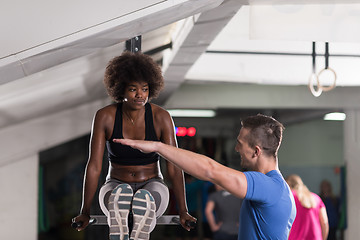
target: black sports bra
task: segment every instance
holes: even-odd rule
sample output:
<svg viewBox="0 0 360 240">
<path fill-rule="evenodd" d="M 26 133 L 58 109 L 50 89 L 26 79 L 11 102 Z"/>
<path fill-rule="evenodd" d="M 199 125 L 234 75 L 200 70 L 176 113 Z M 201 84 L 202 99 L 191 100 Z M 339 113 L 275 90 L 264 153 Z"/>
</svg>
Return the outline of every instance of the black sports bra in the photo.
<svg viewBox="0 0 360 240">
<path fill-rule="evenodd" d="M 108 157 L 110 162 L 115 163 L 121 165 L 145 165 L 157 162 L 161 158 L 156 152 L 150 153 L 144 153 L 138 150 L 128 146 L 113 142 L 113 138 L 123 138 L 122 125 L 122 103 L 118 103 L 117 107 L 114 125 L 113 132 L 111 138 L 106 142 L 108 153 Z M 154 127 L 153 123 L 153 119 L 151 105 L 148 103 L 146 103 L 145 108 L 145 140 L 158 141 Z"/>
</svg>

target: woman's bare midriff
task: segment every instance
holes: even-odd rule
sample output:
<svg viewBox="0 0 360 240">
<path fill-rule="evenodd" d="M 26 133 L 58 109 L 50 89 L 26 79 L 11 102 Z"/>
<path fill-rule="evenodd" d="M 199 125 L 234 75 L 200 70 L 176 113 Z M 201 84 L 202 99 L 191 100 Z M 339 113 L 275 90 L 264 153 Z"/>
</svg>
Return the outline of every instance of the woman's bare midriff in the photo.
<svg viewBox="0 0 360 240">
<path fill-rule="evenodd" d="M 111 179 L 112 178 L 114 178 L 119 180 L 123 182 L 143 182 L 153 178 L 159 177 L 162 178 L 158 163 L 154 163 L 146 165 L 129 166 L 119 165 L 114 163 L 110 163 L 109 170 Z"/>
</svg>

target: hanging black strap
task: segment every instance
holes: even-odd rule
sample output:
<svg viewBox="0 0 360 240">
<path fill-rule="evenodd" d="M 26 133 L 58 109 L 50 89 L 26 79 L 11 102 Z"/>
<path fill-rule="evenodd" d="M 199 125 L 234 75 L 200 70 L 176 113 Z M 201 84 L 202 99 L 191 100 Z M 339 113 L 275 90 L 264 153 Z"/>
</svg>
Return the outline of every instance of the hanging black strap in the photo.
<svg viewBox="0 0 360 240">
<path fill-rule="evenodd" d="M 316 42 L 312 42 L 312 64 L 313 72 L 315 75 L 316 71 Z"/>
<path fill-rule="evenodd" d="M 325 69 L 328 69 L 329 65 L 329 45 L 327 41 L 325 44 Z"/>
</svg>

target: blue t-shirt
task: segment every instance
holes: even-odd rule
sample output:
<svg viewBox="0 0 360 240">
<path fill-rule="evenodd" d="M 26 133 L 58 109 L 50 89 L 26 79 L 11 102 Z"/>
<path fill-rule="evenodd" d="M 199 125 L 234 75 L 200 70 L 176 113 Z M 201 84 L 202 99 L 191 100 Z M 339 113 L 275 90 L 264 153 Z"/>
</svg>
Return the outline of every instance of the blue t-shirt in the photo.
<svg viewBox="0 0 360 240">
<path fill-rule="evenodd" d="M 293 196 L 291 193 L 290 189 L 279 171 L 273 170 L 266 174 L 251 171 L 249 172 L 244 172 L 248 183 L 247 193 L 244 199 L 240 213 L 240 224 L 238 236 L 238 240 L 247 240 L 272 239 L 287 240 L 288 238 L 289 232 L 296 216 L 296 208 Z"/>
</svg>

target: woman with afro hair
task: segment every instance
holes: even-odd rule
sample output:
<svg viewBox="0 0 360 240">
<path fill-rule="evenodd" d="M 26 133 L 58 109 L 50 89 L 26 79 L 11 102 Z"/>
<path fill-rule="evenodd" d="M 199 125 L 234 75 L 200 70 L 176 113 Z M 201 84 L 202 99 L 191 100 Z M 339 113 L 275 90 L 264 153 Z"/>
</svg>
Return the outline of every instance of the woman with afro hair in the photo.
<svg viewBox="0 0 360 240">
<path fill-rule="evenodd" d="M 83 223 L 77 230 L 82 230 L 89 224 L 91 203 L 96 192 L 101 171 L 105 146 L 107 148 L 109 164 L 107 179 L 100 189 L 99 194 L 99 203 L 101 208 L 108 220 L 110 240 L 149 239 L 150 235 L 156 224 L 156 219 L 165 213 L 169 200 L 169 192 L 162 175 L 159 162 L 160 156 L 156 153 L 145 153 L 127 146 L 112 142 L 114 138 L 118 138 L 159 141 L 173 146 L 177 146 L 173 121 L 169 113 L 159 106 L 149 102 L 153 98 L 157 97 L 163 86 L 164 81 L 160 67 L 155 63 L 151 57 L 141 53 L 133 53 L 126 51 L 120 56 L 113 58 L 109 63 L 105 71 L 104 84 L 109 96 L 113 99 L 114 103 L 98 110 L 94 117 L 91 134 L 89 156 L 85 172 L 83 190 L 83 198 L 80 213 L 73 221 Z M 167 163 L 167 171 L 177 200 L 181 226 L 190 231 L 190 227 L 185 224 L 186 221 L 197 221 L 188 212 L 185 197 L 183 171 L 171 163 Z"/>
</svg>

